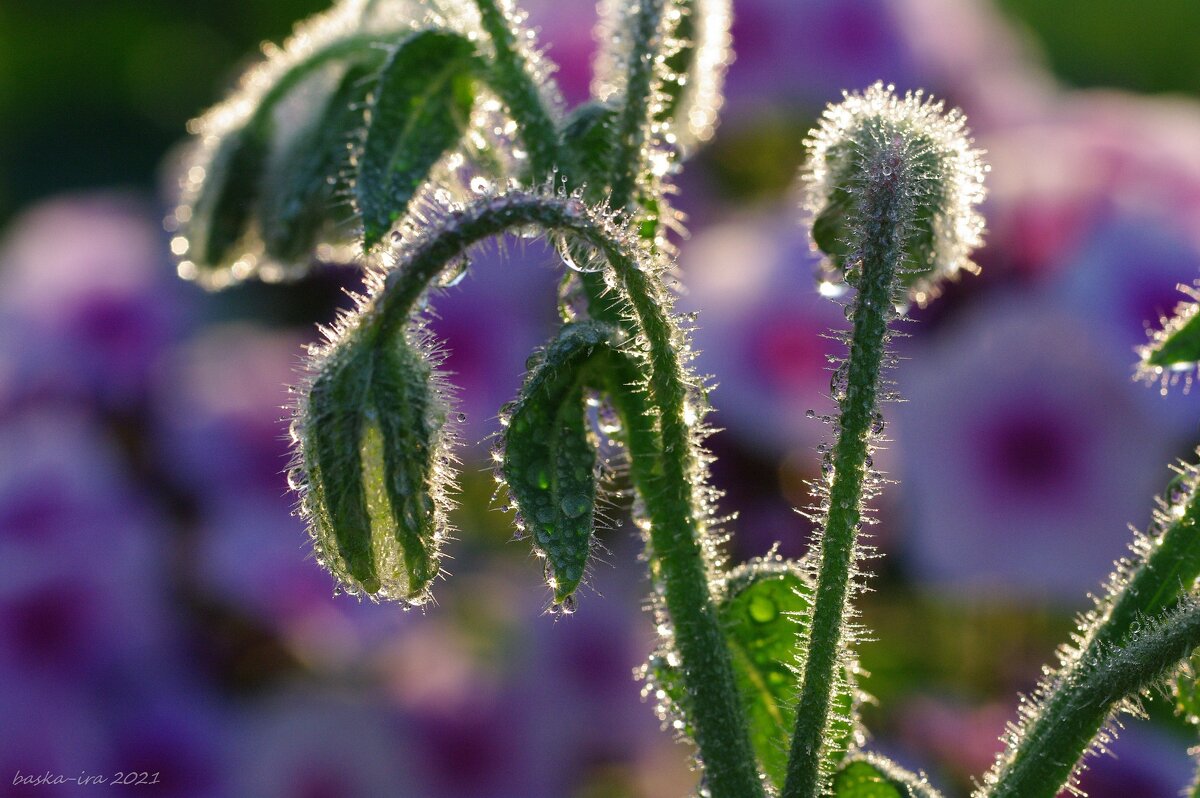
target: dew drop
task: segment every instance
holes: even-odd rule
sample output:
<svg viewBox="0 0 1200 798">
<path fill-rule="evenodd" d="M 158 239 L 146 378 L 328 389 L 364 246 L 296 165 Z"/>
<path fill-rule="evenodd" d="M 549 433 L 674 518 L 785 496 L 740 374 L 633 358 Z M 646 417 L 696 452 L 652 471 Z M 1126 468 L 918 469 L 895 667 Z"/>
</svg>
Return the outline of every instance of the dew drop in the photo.
<svg viewBox="0 0 1200 798">
<path fill-rule="evenodd" d="M 818 291 L 821 296 L 835 299 L 845 295 L 848 290 L 847 284 L 843 282 L 830 280 L 821 280 L 818 285 Z"/>
<path fill-rule="evenodd" d="M 461 256 L 448 263 L 442 270 L 437 279 L 437 285 L 444 288 L 447 288 L 455 286 L 462 282 L 470 265 L 469 259 L 465 256 Z"/>
<path fill-rule="evenodd" d="M 591 504 L 584 495 L 575 494 L 563 498 L 560 503 L 561 508 L 563 513 L 570 518 L 577 518 L 583 515 Z"/>
<path fill-rule="evenodd" d="M 871 425 L 871 432 L 875 435 L 879 435 L 883 433 L 886 426 L 886 422 L 881 412 L 876 411 L 872 416 Z"/>
<path fill-rule="evenodd" d="M 756 596 L 751 601 L 749 608 L 749 613 L 752 619 L 759 623 L 767 623 L 775 619 L 778 614 L 778 609 L 774 602 L 764 596 Z"/>
<path fill-rule="evenodd" d="M 833 400 L 840 402 L 846 399 L 848 387 L 848 363 L 841 363 L 834 371 L 831 377 L 830 386 L 830 395 Z"/>
</svg>

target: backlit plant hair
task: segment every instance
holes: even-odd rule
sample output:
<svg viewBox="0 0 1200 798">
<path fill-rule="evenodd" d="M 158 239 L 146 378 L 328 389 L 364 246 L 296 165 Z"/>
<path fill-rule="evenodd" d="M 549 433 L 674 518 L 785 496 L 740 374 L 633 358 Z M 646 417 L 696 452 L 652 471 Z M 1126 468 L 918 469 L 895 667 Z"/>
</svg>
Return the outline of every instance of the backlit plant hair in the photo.
<svg viewBox="0 0 1200 798">
<path fill-rule="evenodd" d="M 681 219 L 668 202 L 681 162 L 714 132 L 729 49 L 729 0 L 602 0 L 593 100 L 567 111 L 523 15 L 510 0 L 346 0 L 298 28 L 282 47 L 270 47 L 229 99 L 193 123 L 194 142 L 180 170 L 180 202 L 166 221 L 181 276 L 215 289 L 246 279 L 276 280 L 299 276 L 314 264 L 356 258 L 364 267 L 364 289 L 309 354 L 307 378 L 296 388 L 291 474 L 318 560 L 349 594 L 410 606 L 427 603 L 451 529 L 456 411 L 427 310 L 442 290 L 459 282 L 477 245 L 506 235 L 547 237 L 564 262 L 559 331 L 529 359 L 521 392 L 501 410 L 495 475 L 544 569 L 553 610 L 570 614 L 594 551 L 602 437 L 624 448 L 634 495 L 634 520 L 644 537 L 659 644 L 639 673 L 664 725 L 695 743 L 702 795 L 716 798 L 937 796 L 927 780 L 863 749 L 854 596 L 862 580 L 864 504 L 882 488 L 870 456 L 882 433 L 890 329 L 908 303 L 932 301 L 942 281 L 975 270 L 969 255 L 981 242 L 984 167 L 957 110 L 877 84 L 829 109 L 812 135 L 803 180 L 814 245 L 825 254 L 821 292 L 847 298 L 847 353 L 832 372 L 831 394 L 838 407 L 812 511 L 822 531 L 811 553 L 798 563 L 772 555 L 731 568 L 725 561 L 705 448 L 708 386 L 691 371 L 690 319 L 673 311 L 673 256 Z M 1154 518 L 1063 656 L 1008 734 L 1009 747 L 980 785 L 980 796 L 1051 796 L 1071 780 L 1083 752 L 1110 739 L 1113 712 L 1174 675 L 1200 640 L 1200 613 L 1189 593 L 1200 570 L 1196 469 L 1182 466 Z M 1143 354 L 1143 370 L 1194 363 L 1188 319 L 1165 327 Z M 1200 706 L 1181 678 L 1180 706 Z"/>
</svg>

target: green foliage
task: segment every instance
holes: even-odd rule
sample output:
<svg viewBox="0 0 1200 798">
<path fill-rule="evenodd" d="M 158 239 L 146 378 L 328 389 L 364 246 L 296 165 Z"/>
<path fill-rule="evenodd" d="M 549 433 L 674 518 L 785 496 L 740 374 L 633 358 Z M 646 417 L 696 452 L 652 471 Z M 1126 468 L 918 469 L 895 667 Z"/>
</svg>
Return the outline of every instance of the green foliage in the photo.
<svg viewBox="0 0 1200 798">
<path fill-rule="evenodd" d="M 264 177 L 259 215 L 266 254 L 274 260 L 285 263 L 304 262 L 323 239 L 342 240 L 349 236 L 342 232 L 329 233 L 334 221 L 331 217 L 340 197 L 349 193 L 350 144 L 362 123 L 362 109 L 373 87 L 374 64 L 354 64 L 342 75 L 336 89 L 325 101 L 311 125 L 295 134 L 294 140 L 272 161 Z"/>
<path fill-rule="evenodd" d="M 568 602 L 583 577 L 591 550 L 599 464 L 595 437 L 587 411 L 587 389 L 612 390 L 609 378 L 612 360 L 624 357 L 613 346 L 616 330 L 606 325 L 589 322 L 565 325 L 539 356 L 540 363 L 529 372 L 525 385 L 507 417 L 502 439 L 503 476 L 521 515 L 521 522 L 532 534 L 537 552 L 547 560 L 551 588 L 557 603 Z"/>
<path fill-rule="evenodd" d="M 555 605 L 570 610 L 593 549 L 600 462 L 591 406 L 600 399 L 621 421 L 612 443 L 624 449 L 654 591 L 649 602 L 662 642 L 644 672 L 665 720 L 695 742 L 707 794 L 717 798 L 935 798 L 926 780 L 858 748 L 855 594 L 861 587 L 863 503 L 880 487 L 869 457 L 880 432 L 879 408 L 891 324 L 904 302 L 931 300 L 943 279 L 968 270 L 982 231 L 983 166 L 958 112 L 878 84 L 829 109 L 811 138 L 804 180 L 813 241 L 827 255 L 826 279 L 851 282 L 849 353 L 835 371 L 830 390 L 840 412 L 818 492 L 820 543 L 801 564 L 772 559 L 726 568 L 707 471 L 704 382 L 687 369 L 692 349 L 668 287 L 674 251 L 670 180 L 687 152 L 713 132 L 728 44 L 729 4 L 723 0 L 634 0 L 604 4 L 597 97 L 566 115 L 520 11 L 505 0 L 448 0 L 432 10 L 397 0 L 344 1 L 306 26 L 250 73 L 234 97 L 194 124 L 198 140 L 181 182 L 184 195 L 174 217 L 181 273 L 216 287 L 250 276 L 280 278 L 347 237 L 336 206 L 352 198 L 361 229 L 352 249 L 369 261 L 364 294 L 311 356 L 312 378 L 298 393 L 294 476 L 318 558 L 351 593 L 412 604 L 425 601 L 438 571 L 453 469 L 447 395 L 421 309 L 468 265 L 470 248 L 491 237 L 542 230 L 573 272 L 564 283 L 587 303 L 571 307 L 559 332 L 529 363 L 521 394 L 505 412 L 498 469 L 546 567 Z M 1198 471 L 1181 466 L 1154 519 L 1081 627 L 1081 636 L 1027 704 L 980 796 L 1048 798 L 1065 784 L 1088 744 L 1108 742 L 1105 724 L 1120 706 L 1173 677 L 1200 640 L 1200 610 L 1190 595 L 1200 571 Z M 1143 349 L 1143 373 L 1158 377 L 1196 367 L 1200 341 L 1191 304 Z M 1181 712 L 1198 714 L 1194 678 L 1176 679 Z"/>
<path fill-rule="evenodd" d="M 906 772 L 884 758 L 874 755 L 853 758 L 839 770 L 832 783 L 832 798 L 938 798 L 938 794 L 924 778 Z"/>
<path fill-rule="evenodd" d="M 728 574 L 716 609 L 733 656 L 735 676 L 747 708 L 751 739 L 760 766 L 771 785 L 782 786 L 786 775 L 787 753 L 779 744 L 795 724 L 795 697 L 799 689 L 799 672 L 791 660 L 808 647 L 808 627 L 811 622 L 813 585 L 801 564 L 771 558 L 745 563 Z M 842 687 L 833 698 L 836 717 L 832 722 L 825 765 L 832 773 L 856 742 L 858 699 L 851 674 L 843 670 L 840 676 Z M 688 703 L 680 677 L 677 653 L 669 649 L 656 652 L 643 670 L 651 689 L 665 692 L 660 710 L 665 717 L 682 716 L 686 724 Z"/>
<path fill-rule="evenodd" d="M 354 191 L 366 249 L 375 247 L 404 213 L 418 188 L 425 182 L 434 164 L 463 136 L 475 97 L 472 72 L 474 45 L 457 34 L 440 31 L 421 31 L 398 45 L 382 69 L 367 113 L 371 119 L 359 158 Z"/>
</svg>

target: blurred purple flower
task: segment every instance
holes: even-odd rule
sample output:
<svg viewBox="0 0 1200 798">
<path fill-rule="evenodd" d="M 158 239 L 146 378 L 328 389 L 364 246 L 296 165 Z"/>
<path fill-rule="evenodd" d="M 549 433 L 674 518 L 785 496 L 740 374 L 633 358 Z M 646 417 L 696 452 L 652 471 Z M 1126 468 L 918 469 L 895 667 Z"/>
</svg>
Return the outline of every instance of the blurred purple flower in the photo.
<svg viewBox="0 0 1200 798">
<path fill-rule="evenodd" d="M 1192 101 L 1148 98 L 1110 91 L 1061 92 L 1037 114 L 1013 124 L 980 131 L 980 142 L 988 149 L 990 195 L 987 214 L 991 230 L 984 264 L 1021 277 L 1051 276 L 1078 262 L 1080 251 L 1096 253 L 1089 241 L 1115 220 L 1119 226 L 1146 224 L 1165 239 L 1174 238 L 1180 252 L 1200 253 L 1200 157 L 1188 143 L 1200 137 L 1200 106 Z"/>
<path fill-rule="evenodd" d="M 959 588 L 1044 591 L 1074 597 L 1097 586 L 1130 541 L 1126 523 L 1147 521 L 1152 497 L 1169 476 L 1165 467 L 1175 453 L 1173 441 L 1161 418 L 1149 412 L 1123 370 L 1114 368 L 1090 325 L 1026 296 L 999 297 L 939 330 L 935 338 L 908 348 L 913 357 L 899 372 L 901 391 L 908 401 L 898 406 L 896 430 L 904 466 L 902 478 L 910 516 L 912 566 L 923 580 Z"/>
<path fill-rule="evenodd" d="M 900 32 L 891 5 L 883 0 L 820 0 L 798 4 L 785 0 L 757 0 L 736 4 L 732 32 L 736 59 L 728 70 L 726 116 L 733 124 L 746 109 L 769 103 L 789 102 L 812 108 L 838 98 L 843 90 L 862 88 L 880 79 L 908 88 L 913 82 L 912 54 Z"/>
<path fill-rule="evenodd" d="M 122 696 L 121 702 L 103 708 L 108 751 L 101 761 L 107 774 L 148 774 L 158 782 L 152 786 L 136 784 L 109 785 L 108 790 L 116 795 L 133 796 L 150 794 L 172 798 L 204 798 L 208 796 L 230 794 L 228 785 L 230 716 L 217 707 L 213 696 L 189 688 L 158 683 L 133 695 Z"/>
<path fill-rule="evenodd" d="M 50 407 L 9 419 L 0 429 L 0 450 L 21 454 L 0 464 L 0 662 L 23 674 L 35 672 L 68 676 L 85 675 L 144 662 L 166 641 L 163 521 L 139 498 L 110 442 L 90 426 L 86 417 L 66 408 Z"/>
<path fill-rule="evenodd" d="M 706 228 L 687 243 L 681 258 L 689 292 L 679 300 L 681 311 L 699 310 L 695 341 L 698 372 L 716 374 L 721 382 L 710 398 L 717 410 L 714 423 L 772 449 L 789 444 L 814 444 L 828 436 L 829 428 L 806 416 L 810 408 L 823 415 L 834 409 L 828 395 L 831 372 L 828 356 L 845 353 L 843 347 L 822 334 L 847 326 L 840 305 L 819 295 L 813 275 L 816 258 L 794 213 L 777 218 L 743 218 Z"/>
<path fill-rule="evenodd" d="M 591 0 L 530 0 L 521 4 L 529 14 L 528 24 L 537 31 L 539 44 L 546 50 L 545 57 L 556 67 L 554 77 L 569 108 L 589 99 L 593 58 L 597 47 L 593 35 L 596 3 Z"/>
<path fill-rule="evenodd" d="M 57 786 L 13 785 L 15 775 L 40 776 L 48 773 L 74 777 L 97 774 L 102 764 L 107 740 L 102 726 L 87 709 L 85 697 L 63 685 L 53 685 L 53 689 L 17 689 L 9 678 L 0 683 L 0 717 L 4 718 L 6 733 L 0 735 L 0 793 L 7 798 L 60 798 L 79 795 L 80 787 L 70 783 Z"/>
<path fill-rule="evenodd" d="M 8 387 L 6 404 L 26 398 L 34 402 L 48 395 L 65 395 L 116 410 L 129 409 L 140 400 L 161 357 L 184 324 L 187 311 L 184 286 L 177 285 L 169 268 L 165 238 L 148 209 L 132 196 L 99 194 L 53 199 L 28 211 L 14 221 L 0 245 L 0 309 L 26 346 L 32 345 L 42 356 L 37 362 L 16 355 L 11 361 L 21 364 L 26 387 Z"/>
<path fill-rule="evenodd" d="M 965 110 L 974 131 L 980 133 L 1038 118 L 1056 101 L 1056 81 L 1040 62 L 1025 38 L 990 0 L 895 0 L 888 4 L 899 37 L 905 44 L 921 87 Z M 880 74 L 887 80 L 899 83 L 884 72 Z M 869 80 L 858 83 L 854 87 L 866 85 Z"/>
<path fill-rule="evenodd" d="M 1137 357 L 1133 349 L 1147 341 L 1146 327 L 1158 329 L 1162 315 L 1169 315 L 1184 297 L 1176 287 L 1200 279 L 1200 250 L 1153 219 L 1116 217 L 1098 229 L 1082 244 L 1051 289 L 1071 312 L 1087 322 L 1096 335 L 1098 346 L 1113 359 L 1113 369 L 1131 374 Z M 1168 421 L 1180 437 L 1192 435 L 1200 424 L 1200 395 L 1185 392 L 1182 386 L 1164 395 L 1155 388 L 1145 387 L 1139 392 L 1148 412 Z"/>
<path fill-rule="evenodd" d="M 276 500 L 284 507 L 293 501 L 287 490 L 286 470 L 291 454 L 288 433 L 289 386 L 301 380 L 300 365 L 304 353 L 300 336 L 290 331 L 277 332 L 242 323 L 210 328 L 175 351 L 156 388 L 155 408 L 160 426 L 157 455 L 169 477 L 182 488 L 209 498 L 240 494 Z"/>
<path fill-rule="evenodd" d="M 472 256 L 472 264 L 461 283 L 432 300 L 434 316 L 433 328 L 449 353 L 444 366 L 456 391 L 457 407 L 467 418 L 459 427 L 464 445 L 472 448 L 500 429 L 497 417 L 500 406 L 515 399 L 522 382 L 525 361 L 536 347 L 546 344 L 558 326 L 556 286 L 564 271 L 556 255 L 539 241 L 503 243 L 503 251 L 487 244 Z"/>
<path fill-rule="evenodd" d="M 308 689 L 274 696 L 250 706 L 229 740 L 235 756 L 232 768 L 234 785 L 230 795 L 260 798 L 375 798 L 386 795 L 401 798 L 423 798 L 429 795 L 413 777 L 418 760 L 396 719 L 363 700 Z"/>
</svg>

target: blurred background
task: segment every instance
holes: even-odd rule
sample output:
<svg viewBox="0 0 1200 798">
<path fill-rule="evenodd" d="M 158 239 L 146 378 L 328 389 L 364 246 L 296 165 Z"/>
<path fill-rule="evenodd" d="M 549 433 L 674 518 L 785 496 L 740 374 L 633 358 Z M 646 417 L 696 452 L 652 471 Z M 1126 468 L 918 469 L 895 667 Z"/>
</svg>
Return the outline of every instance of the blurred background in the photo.
<svg viewBox="0 0 1200 798">
<path fill-rule="evenodd" d="M 688 749 L 664 735 L 630 674 L 654 645 L 637 536 L 624 521 L 601 534 L 608 551 L 572 618 L 549 618 L 540 567 L 494 507 L 487 453 L 498 407 L 516 393 L 526 355 L 553 332 L 557 267 L 549 253 L 532 246 L 505 259 L 484 259 L 437 308 L 468 418 L 457 539 L 434 607 L 412 613 L 333 596 L 333 581 L 313 563 L 286 485 L 285 406 L 303 348 L 356 284 L 352 271 L 330 270 L 292 286 L 247 285 L 213 296 L 176 279 L 161 222 L 169 202 L 162 165 L 190 118 L 218 99 L 264 39 L 278 41 L 323 0 L 210 0 L 204 3 L 147 3 L 140 0 L 3 0 L 0 20 L 0 795 L 80 795 L 85 787 L 14 786 L 14 774 L 160 772 L 159 785 L 110 789 L 111 794 L 312 798 L 674 798 L 695 788 Z M 1193 0 L 1000 0 L 738 0 L 723 126 L 680 179 L 692 235 L 681 249 L 687 308 L 701 310 L 698 369 L 715 375 L 715 480 L 736 520 L 731 557 L 803 553 L 811 527 L 801 515 L 827 428 L 805 414 L 829 412 L 826 329 L 844 326 L 841 307 L 817 296 L 793 187 L 805 133 L 825 103 L 877 79 L 930 91 L 965 110 L 992 167 L 982 277 L 965 279 L 905 328 L 893 377 L 907 402 L 886 407 L 889 446 L 875 461 L 894 480 L 880 500 L 873 541 L 882 551 L 862 614 L 878 640 L 862 647 L 872 745 L 960 796 L 995 756 L 1001 729 L 1130 539 L 1127 523 L 1144 527 L 1173 458 L 1187 457 L 1200 438 L 1200 397 L 1133 383 L 1134 348 L 1200 272 L 1200 8 Z M 1094 797 L 1173 796 L 1191 778 L 1186 749 L 1197 741 L 1155 700 L 1149 722 L 1130 723 L 1112 757 L 1095 759 L 1083 782 Z M 593 46 L 590 2 L 537 0 L 529 4 L 569 102 L 586 97 Z"/>
</svg>

